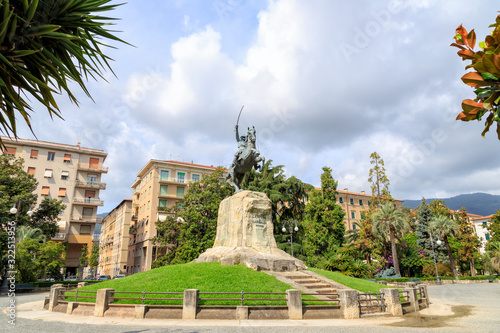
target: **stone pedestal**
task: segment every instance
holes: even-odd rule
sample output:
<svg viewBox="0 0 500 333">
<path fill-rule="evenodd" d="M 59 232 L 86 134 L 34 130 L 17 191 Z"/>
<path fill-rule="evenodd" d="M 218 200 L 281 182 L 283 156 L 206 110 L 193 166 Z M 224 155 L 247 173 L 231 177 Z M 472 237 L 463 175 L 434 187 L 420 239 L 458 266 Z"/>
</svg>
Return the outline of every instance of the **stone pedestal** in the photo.
<svg viewBox="0 0 500 333">
<path fill-rule="evenodd" d="M 224 265 L 244 264 L 250 268 L 257 270 L 284 271 L 293 271 L 307 269 L 303 262 L 277 248 L 273 233 L 272 214 L 271 202 L 263 192 L 242 191 L 222 201 L 219 208 L 216 238 L 213 247 L 202 254 L 194 262 L 220 262 Z"/>
</svg>

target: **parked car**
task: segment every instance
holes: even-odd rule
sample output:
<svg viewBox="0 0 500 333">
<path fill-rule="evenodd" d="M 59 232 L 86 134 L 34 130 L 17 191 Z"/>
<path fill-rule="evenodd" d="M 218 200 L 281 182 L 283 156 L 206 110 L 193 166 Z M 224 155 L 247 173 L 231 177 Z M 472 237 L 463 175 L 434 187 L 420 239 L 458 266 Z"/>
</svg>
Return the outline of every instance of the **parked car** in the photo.
<svg viewBox="0 0 500 333">
<path fill-rule="evenodd" d="M 115 275 L 113 279 L 123 278 L 126 276 L 124 275 L 116 275 L 116 277 Z"/>
<path fill-rule="evenodd" d="M 100 275 L 98 279 L 98 281 L 103 281 L 111 279 L 112 278 L 108 275 Z"/>
<path fill-rule="evenodd" d="M 67 277 L 65 281 L 77 281 L 77 279 L 76 275 L 72 275 L 68 277 Z"/>
</svg>

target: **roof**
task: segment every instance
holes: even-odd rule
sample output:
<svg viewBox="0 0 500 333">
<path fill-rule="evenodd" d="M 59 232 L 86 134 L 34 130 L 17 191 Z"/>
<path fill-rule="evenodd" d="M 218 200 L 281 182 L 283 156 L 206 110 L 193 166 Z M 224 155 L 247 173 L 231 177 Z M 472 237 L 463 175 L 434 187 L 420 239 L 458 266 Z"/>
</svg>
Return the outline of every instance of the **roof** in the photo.
<svg viewBox="0 0 500 333">
<path fill-rule="evenodd" d="M 351 192 L 344 190 L 338 190 L 336 191 L 340 194 L 350 194 L 358 196 L 363 196 L 369 198 L 373 197 L 372 196 L 371 194 L 361 193 Z M 395 201 L 402 202 L 403 202 L 403 200 L 391 198 Z M 321 190 L 321 188 L 317 188 L 315 187 L 316 190 Z"/>
<path fill-rule="evenodd" d="M 182 166 L 188 166 L 213 170 L 217 170 L 217 167 L 198 164 L 184 162 L 169 160 L 160 160 L 150 159 L 146 164 L 139 172 L 137 175 L 138 178 L 140 178 L 146 173 L 156 164 L 170 164 Z M 132 188 L 135 184 L 135 181 L 133 186 L 132 184 Z"/>
</svg>

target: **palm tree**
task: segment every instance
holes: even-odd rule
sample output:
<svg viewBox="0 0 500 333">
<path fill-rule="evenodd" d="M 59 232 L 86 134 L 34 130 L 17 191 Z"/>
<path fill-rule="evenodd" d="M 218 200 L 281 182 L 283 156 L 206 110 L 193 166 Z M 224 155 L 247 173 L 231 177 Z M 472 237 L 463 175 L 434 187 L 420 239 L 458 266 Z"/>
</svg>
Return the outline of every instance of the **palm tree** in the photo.
<svg viewBox="0 0 500 333">
<path fill-rule="evenodd" d="M 495 241 L 497 242 L 492 242 L 488 243 L 484 257 L 485 258 L 485 262 L 484 266 L 489 270 L 490 270 L 490 274 L 494 272 L 499 273 L 500 273 L 500 241 Z"/>
<path fill-rule="evenodd" d="M 16 243 L 20 243 L 26 239 L 34 239 L 39 241 L 45 243 L 47 239 L 47 236 L 43 234 L 43 231 L 39 228 L 32 228 L 25 226 L 21 226 L 17 228 L 16 233 Z"/>
<path fill-rule="evenodd" d="M 395 207 L 392 203 L 386 203 L 381 205 L 373 215 L 373 230 L 374 234 L 385 241 L 389 238 L 391 245 L 391 249 L 395 272 L 400 275 L 401 275 L 398 261 L 396 245 L 396 238 L 398 234 L 405 233 L 408 229 L 408 224 L 401 211 Z"/>
<path fill-rule="evenodd" d="M 85 86 L 84 79 L 102 77 L 102 69 L 110 68 L 108 62 L 109 58 L 101 50 L 106 41 L 124 42 L 112 34 L 106 27 L 114 19 L 99 15 L 95 12 L 108 12 L 119 5 L 109 5 L 110 0 L 27 0 L 23 1 L 3 0 L 0 6 L 0 94 L 0 131 L 17 137 L 16 118 L 23 119 L 31 129 L 29 111 L 34 111 L 30 105 L 30 95 L 47 108 L 50 116 L 61 117 L 59 109 L 54 98 L 54 94 L 66 93 L 70 100 L 78 105 L 78 101 L 70 89 L 70 81 L 76 82 L 90 98 L 89 92 Z"/>
<path fill-rule="evenodd" d="M 458 279 L 458 272 L 451 248 L 449 244 L 448 235 L 453 236 L 458 235 L 458 226 L 455 221 L 445 216 L 439 216 L 431 219 L 429 226 L 429 231 L 433 234 L 438 234 L 442 237 L 446 247 L 448 254 L 449 259 L 452 267 L 453 273 L 456 279 Z"/>
</svg>

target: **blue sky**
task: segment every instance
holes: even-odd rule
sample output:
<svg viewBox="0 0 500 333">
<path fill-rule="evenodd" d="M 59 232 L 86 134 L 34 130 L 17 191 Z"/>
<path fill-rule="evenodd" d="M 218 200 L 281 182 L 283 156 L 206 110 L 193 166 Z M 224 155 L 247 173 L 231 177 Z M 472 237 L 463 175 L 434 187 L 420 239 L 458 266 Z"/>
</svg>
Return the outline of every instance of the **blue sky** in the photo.
<svg viewBox="0 0 500 333">
<path fill-rule="evenodd" d="M 286 168 L 286 172 L 318 187 L 322 166 L 331 167 L 341 189 L 369 192 L 368 175 L 370 154 L 376 150 L 385 161 L 391 192 L 397 199 L 414 199 L 451 196 L 463 193 L 483 192 L 500 195 L 500 143 L 494 131 L 481 138 L 482 123 L 464 123 L 455 121 L 462 99 L 473 98 L 473 91 L 459 81 L 466 65 L 449 46 L 457 26 L 462 23 L 468 29 L 475 29 L 479 40 L 483 40 L 500 9 L 495 1 L 408 0 L 390 1 L 278 0 L 214 0 L 142 1 L 132 0 L 114 11 L 112 16 L 120 18 L 115 27 L 118 36 L 135 46 L 121 45 L 107 52 L 115 61 L 111 64 L 117 76 L 106 73 L 107 80 L 87 83 L 95 102 L 78 92 L 80 107 L 73 106 L 64 95 L 58 101 L 65 120 L 51 120 L 43 108 L 36 106 L 31 118 L 38 140 L 81 145 L 106 150 L 109 173 L 102 178 L 109 184 L 100 197 L 107 203 L 100 212 L 110 211 L 125 198 L 132 198 L 131 186 L 139 170 L 151 159 L 170 159 L 209 165 L 229 166 L 235 150 L 234 127 L 241 106 L 245 105 L 240 121 L 240 126 L 256 126 L 257 144 L 263 155 Z M 19 126 L 20 137 L 34 139 L 27 127 Z"/>
</svg>

